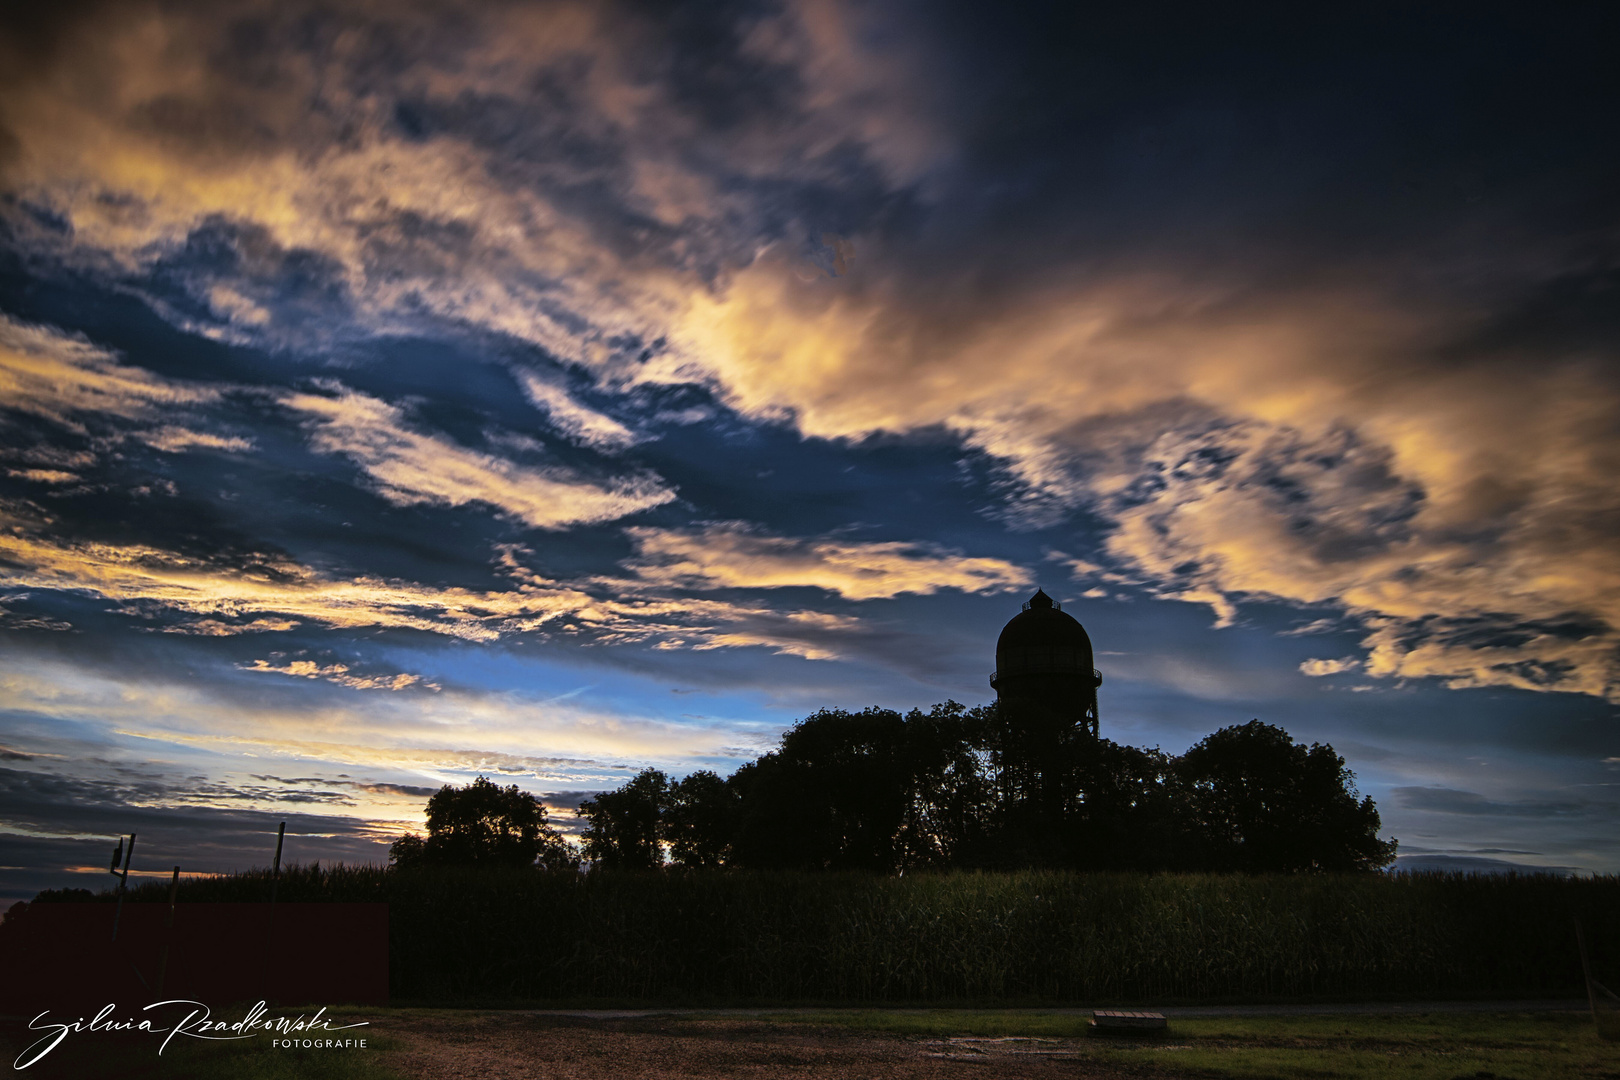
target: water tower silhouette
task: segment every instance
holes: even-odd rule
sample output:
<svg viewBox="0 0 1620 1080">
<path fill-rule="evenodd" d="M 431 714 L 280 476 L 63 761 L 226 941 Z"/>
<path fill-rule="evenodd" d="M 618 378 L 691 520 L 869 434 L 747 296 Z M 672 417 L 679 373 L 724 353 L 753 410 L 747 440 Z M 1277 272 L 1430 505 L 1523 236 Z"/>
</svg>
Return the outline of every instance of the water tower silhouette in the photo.
<svg viewBox="0 0 1620 1080">
<path fill-rule="evenodd" d="M 1003 628 L 996 646 L 996 670 L 989 679 L 1002 711 L 1017 725 L 1030 733 L 1045 732 L 1057 737 L 1077 730 L 1096 737 L 1099 723 L 1097 690 L 1103 679 L 1094 666 L 1092 643 L 1080 622 L 1062 611 L 1060 605 L 1040 589 Z"/>
</svg>

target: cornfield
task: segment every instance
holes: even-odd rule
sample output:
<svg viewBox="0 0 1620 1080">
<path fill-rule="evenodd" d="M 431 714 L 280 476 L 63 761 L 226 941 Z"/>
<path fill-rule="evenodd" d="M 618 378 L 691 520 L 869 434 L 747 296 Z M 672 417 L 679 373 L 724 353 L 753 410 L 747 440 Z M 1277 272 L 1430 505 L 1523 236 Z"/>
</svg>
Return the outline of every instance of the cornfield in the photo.
<svg viewBox="0 0 1620 1080">
<path fill-rule="evenodd" d="M 1417 875 L 1280 876 L 1093 874 L 1067 872 L 959 873 L 897 877 L 766 872 L 560 873 L 485 870 L 400 872 L 379 867 L 284 868 L 278 888 L 280 902 L 387 902 L 390 906 L 390 982 L 395 999 L 441 1002 L 584 1001 L 715 1003 L 969 1003 L 1584 996 L 1584 984 L 1571 918 L 1581 919 L 1596 974 L 1614 974 L 1620 965 L 1620 877 Z M 264 901 L 271 890 L 268 871 L 182 882 L 181 902 Z M 133 900 L 167 900 L 167 883 L 133 889 Z"/>
</svg>

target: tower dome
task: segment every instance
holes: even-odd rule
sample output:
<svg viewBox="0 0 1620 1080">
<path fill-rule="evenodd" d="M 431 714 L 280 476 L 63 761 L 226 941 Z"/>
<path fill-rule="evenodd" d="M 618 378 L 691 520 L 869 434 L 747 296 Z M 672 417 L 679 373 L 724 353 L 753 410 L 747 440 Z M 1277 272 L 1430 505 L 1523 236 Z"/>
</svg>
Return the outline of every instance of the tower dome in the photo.
<svg viewBox="0 0 1620 1080">
<path fill-rule="evenodd" d="M 1083 626 L 1072 616 L 1062 612 L 1061 605 L 1039 589 L 1002 630 L 996 646 L 996 670 L 989 680 L 1001 703 L 1019 712 L 1041 716 L 1048 722 L 1072 722 L 1096 735 L 1098 722 L 1097 689 L 1102 680 L 1094 665 L 1093 645 Z"/>
</svg>

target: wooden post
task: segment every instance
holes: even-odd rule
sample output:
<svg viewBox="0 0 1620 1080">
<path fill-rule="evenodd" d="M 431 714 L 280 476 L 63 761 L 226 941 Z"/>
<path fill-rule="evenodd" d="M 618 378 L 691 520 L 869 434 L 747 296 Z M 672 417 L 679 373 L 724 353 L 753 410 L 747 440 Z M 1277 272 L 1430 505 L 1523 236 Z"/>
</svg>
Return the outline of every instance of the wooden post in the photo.
<svg viewBox="0 0 1620 1080">
<path fill-rule="evenodd" d="M 112 941 L 116 942 L 117 938 L 122 906 L 136 835 L 132 832 L 129 838 L 129 843 L 125 851 L 122 871 L 120 877 L 117 905 L 115 909 L 115 919 L 112 934 Z"/>
<path fill-rule="evenodd" d="M 279 874 L 285 830 L 285 822 L 281 822 L 278 831 L 278 839 L 273 868 L 271 904 L 275 905 L 279 879 Z"/>
<path fill-rule="evenodd" d="M 1593 977 L 1579 917 L 1573 917 L 1590 1007 L 1598 1037 L 1602 1039 L 1614 1041 L 1620 1040 L 1620 995 L 1616 995 Z M 1600 1007 L 1600 998 L 1605 1004 Z"/>
<path fill-rule="evenodd" d="M 266 930 L 269 947 L 266 953 L 267 967 L 265 974 L 265 991 L 266 999 L 274 1004 L 277 998 L 273 991 L 270 978 L 275 948 L 274 923 L 276 898 L 279 884 L 279 875 L 285 830 L 285 821 L 278 827 L 278 839 L 273 867 L 272 888 L 269 913 Z"/>
<path fill-rule="evenodd" d="M 177 864 L 173 869 L 169 907 L 165 927 L 165 939 L 156 981 L 156 991 L 160 996 L 163 991 L 166 975 L 166 968 L 172 940 L 180 868 Z"/>
</svg>

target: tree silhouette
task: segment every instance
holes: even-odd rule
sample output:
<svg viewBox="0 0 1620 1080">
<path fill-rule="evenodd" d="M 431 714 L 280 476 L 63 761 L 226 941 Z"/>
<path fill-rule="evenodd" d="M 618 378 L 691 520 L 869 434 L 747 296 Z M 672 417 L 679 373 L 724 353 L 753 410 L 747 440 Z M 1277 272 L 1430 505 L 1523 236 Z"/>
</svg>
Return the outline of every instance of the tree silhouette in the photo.
<svg viewBox="0 0 1620 1080">
<path fill-rule="evenodd" d="M 1252 871 L 1338 871 L 1374 869 L 1388 864 L 1395 856 L 1396 842 L 1378 840 L 1380 818 L 1371 797 L 1357 800 L 1353 774 L 1329 745 L 1297 745 L 1284 730 L 1257 720 L 1219 730 L 1190 749 L 1177 763 L 1177 771 L 1188 786 L 1187 805 L 1201 860 L 1207 868 Z"/>
<path fill-rule="evenodd" d="M 978 741 L 984 713 L 948 701 L 925 714 L 915 709 L 905 717 L 892 710 L 869 708 L 858 713 L 824 708 L 786 732 L 780 749 L 741 767 L 731 780 L 740 804 L 733 859 L 739 865 L 762 868 L 855 869 L 889 872 L 970 862 L 969 851 L 983 839 L 983 826 L 991 794 Z"/>
<path fill-rule="evenodd" d="M 515 784 L 503 789 L 481 775 L 462 789 L 447 784 L 430 798 L 426 807 L 428 837 L 406 834 L 390 845 L 390 862 L 401 868 L 435 865 L 528 866 L 557 869 L 578 867 L 578 858 L 568 844 L 547 822 L 545 807 L 536 796 L 520 790 Z"/>
<path fill-rule="evenodd" d="M 590 822 L 582 837 L 584 854 L 603 867 L 653 869 L 663 865 L 662 832 L 661 824 L 670 799 L 669 779 L 659 770 L 647 768 L 617 790 L 600 793 L 596 798 L 581 803 L 577 813 Z"/>
<path fill-rule="evenodd" d="M 952 700 L 924 712 L 914 709 L 905 719 L 902 746 L 902 766 L 897 779 L 904 784 L 904 809 L 895 851 L 897 869 L 985 865 L 995 802 L 994 781 L 988 770 L 990 760 L 985 736 L 996 706 L 968 709 Z"/>
<path fill-rule="evenodd" d="M 1180 756 L 1117 744 L 1081 729 L 1028 731 L 1019 718 L 995 706 L 970 709 L 949 701 L 924 712 L 818 710 L 785 733 L 780 747 L 741 767 L 728 780 L 703 770 L 675 783 L 653 768 L 581 805 L 587 855 L 604 867 L 657 868 L 668 857 L 680 867 L 873 871 L 893 874 L 919 868 L 1015 868 L 1040 866 L 1106 870 L 1189 870 L 1271 872 L 1373 870 L 1393 860 L 1396 843 L 1378 839 L 1379 817 L 1371 798 L 1359 798 L 1351 771 L 1329 745 L 1296 745 L 1285 730 L 1258 722 L 1221 729 Z"/>
<path fill-rule="evenodd" d="M 711 770 L 700 770 L 669 786 L 668 795 L 661 818 L 661 838 L 667 843 L 672 862 L 687 867 L 714 868 L 726 865 L 731 861 L 738 798 L 735 788 Z"/>
</svg>

